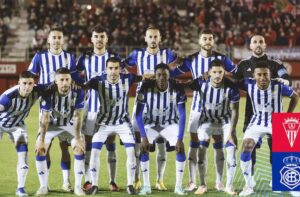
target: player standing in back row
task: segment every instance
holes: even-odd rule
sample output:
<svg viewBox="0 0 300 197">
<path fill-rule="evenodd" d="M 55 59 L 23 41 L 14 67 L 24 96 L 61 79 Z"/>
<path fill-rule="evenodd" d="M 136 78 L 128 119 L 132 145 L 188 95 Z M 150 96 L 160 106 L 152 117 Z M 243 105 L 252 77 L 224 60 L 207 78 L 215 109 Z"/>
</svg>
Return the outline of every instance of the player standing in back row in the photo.
<svg viewBox="0 0 300 197">
<path fill-rule="evenodd" d="M 292 85 L 289 82 L 289 77 L 285 68 L 280 60 L 272 58 L 266 54 L 265 55 L 266 45 L 265 40 L 263 36 L 259 34 L 254 34 L 250 40 L 250 48 L 252 52 L 252 56 L 246 59 L 241 60 L 241 61 L 238 65 L 236 74 L 234 76 L 236 80 L 241 80 L 245 78 L 253 77 L 253 73 L 257 63 L 261 61 L 267 61 L 269 65 L 270 70 L 271 78 L 281 78 L 281 81 L 288 85 Z M 243 131 L 244 133 L 250 121 L 253 114 L 252 106 L 249 95 L 247 95 L 245 110 L 245 115 Z M 252 157 L 252 168 L 251 172 L 252 176 L 251 183 L 251 187 L 255 187 L 256 183 L 254 177 L 254 168 L 256 161 L 256 148 L 260 146 L 259 142 L 253 150 L 251 155 Z M 272 144 L 272 135 L 267 135 L 268 144 L 271 152 Z M 270 154 L 270 164 L 272 160 L 271 158 L 272 154 Z"/>
<path fill-rule="evenodd" d="M 63 50 L 64 38 L 63 32 L 61 28 L 52 28 L 49 33 L 47 42 L 49 46 L 49 49 L 45 51 L 37 52 L 33 58 L 28 70 L 34 74 L 39 76 L 38 84 L 49 84 L 54 81 L 55 73 L 57 69 L 64 67 L 70 70 L 73 80 L 78 81 L 79 74 L 76 72 L 75 63 L 75 56 L 71 53 L 67 52 Z M 72 188 L 70 182 L 70 170 L 71 166 L 70 159 L 70 155 L 68 149 L 69 144 L 65 139 L 60 139 L 60 142 L 59 142 L 62 153 L 61 160 L 61 164 L 63 179 L 63 183 L 62 188 L 64 191 L 71 192 Z M 49 170 L 51 163 L 49 153 L 51 146 L 50 144 L 47 155 L 47 165 Z"/>
<path fill-rule="evenodd" d="M 193 54 L 184 59 L 183 64 L 176 68 L 171 72 L 171 76 L 176 76 L 188 72 L 192 72 L 192 78 L 195 79 L 207 74 L 209 70 L 211 62 L 215 59 L 219 59 L 223 62 L 225 70 L 225 75 L 230 75 L 236 71 L 236 67 L 228 57 L 213 50 L 214 42 L 214 33 L 208 29 L 204 29 L 200 34 L 199 39 L 200 51 Z M 199 121 L 201 113 L 200 96 L 198 91 L 194 91 L 193 95 L 193 99 L 192 103 L 188 126 L 188 130 L 190 133 L 191 138 L 189 152 L 188 160 L 189 176 L 189 183 L 185 191 L 192 191 L 196 189 L 196 177 L 197 155 L 197 151 L 200 145 L 197 133 L 199 126 Z M 221 173 L 223 170 L 224 160 L 224 156 L 223 149 L 219 147 L 214 148 L 215 152 L 215 161 L 217 165 L 217 180 L 220 180 Z M 225 190 L 224 185 L 220 182 L 216 182 L 215 188 L 218 190 Z M 196 191 L 197 194 L 199 191 Z"/>
<path fill-rule="evenodd" d="M 151 26 L 147 28 L 145 37 L 145 41 L 147 44 L 147 48 L 136 49 L 132 51 L 125 61 L 126 66 L 132 67 L 136 65 L 137 69 L 138 75 L 150 74 L 154 74 L 155 67 L 160 63 L 164 63 L 171 67 L 176 62 L 177 56 L 174 52 L 167 48 L 160 48 L 159 45 L 161 41 L 161 34 L 159 29 Z M 156 154 L 157 169 L 156 188 L 159 190 L 167 190 L 163 182 L 163 177 L 165 170 L 167 157 L 166 156 L 166 144 L 163 138 L 158 138 L 156 141 L 158 149 L 157 156 Z M 132 117 L 133 125 L 133 129 L 135 130 L 136 140 L 136 147 L 137 167 L 134 186 L 136 190 L 141 187 L 140 176 L 139 164 L 140 146 L 140 135 L 138 127 L 135 120 L 135 116 L 136 102 L 133 108 L 133 119 Z M 141 84 L 139 84 L 136 90 L 139 90 Z"/>
<path fill-rule="evenodd" d="M 91 41 L 93 44 L 93 52 L 87 52 L 81 55 L 77 62 L 76 69 L 80 72 L 84 72 L 85 80 L 87 82 L 92 78 L 97 76 L 101 76 L 105 73 L 106 63 L 107 59 L 111 57 L 115 57 L 119 58 L 119 55 L 108 51 L 106 48 L 108 41 L 108 36 L 106 30 L 100 26 L 96 26 L 92 31 Z M 90 88 L 86 105 L 85 114 L 85 120 L 83 124 L 83 131 L 82 131 L 85 136 L 86 147 L 85 158 L 85 180 L 84 189 L 88 190 L 92 187 L 91 181 L 89 175 L 89 164 L 91 152 L 91 144 L 95 126 L 96 122 L 97 114 L 100 109 L 100 104 L 98 95 L 96 91 Z M 116 183 L 116 147 L 114 142 L 115 138 L 115 134 L 108 137 L 106 143 L 106 147 L 108 151 L 107 156 L 107 161 L 109 170 L 110 182 L 110 191 L 118 191 L 119 189 Z"/>
</svg>

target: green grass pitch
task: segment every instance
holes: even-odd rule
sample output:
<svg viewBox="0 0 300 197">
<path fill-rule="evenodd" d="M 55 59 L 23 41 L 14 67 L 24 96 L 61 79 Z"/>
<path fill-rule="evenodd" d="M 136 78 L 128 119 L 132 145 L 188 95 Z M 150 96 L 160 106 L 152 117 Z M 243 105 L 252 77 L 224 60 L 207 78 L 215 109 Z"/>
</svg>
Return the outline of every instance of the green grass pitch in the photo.
<svg viewBox="0 0 300 197">
<path fill-rule="evenodd" d="M 17 155 L 14 146 L 5 134 L 0 144 L 0 196 L 14 196 L 15 191 L 17 184 L 16 169 Z M 100 190 L 97 195 L 106 196 L 127 196 L 126 190 L 126 155 L 123 147 L 118 145 L 117 148 L 117 183 L 121 188 L 121 192 L 112 193 L 108 191 L 109 182 L 106 158 L 106 148 L 101 153 L 101 167 L 99 183 Z M 34 148 L 38 125 L 38 105 L 36 104 L 31 111 L 29 116 L 26 121 L 29 139 L 29 151 L 28 158 L 29 170 L 26 183 L 26 190 L 30 196 L 33 196 L 39 187 L 38 178 L 35 166 L 35 159 Z M 257 154 L 257 162 L 255 174 L 257 184 L 254 196 L 287 196 L 287 194 L 281 194 L 273 193 L 269 185 L 271 178 L 271 168 L 269 162 L 269 152 L 265 139 L 263 145 Z M 60 152 L 57 139 L 55 139 L 51 150 L 51 160 L 52 160 L 49 179 L 49 184 L 51 189 L 50 196 L 75 196 L 72 194 L 65 193 L 61 191 L 62 182 L 62 173 L 60 167 Z M 168 154 L 167 164 L 164 181 L 168 189 L 166 192 L 159 192 L 153 189 L 151 196 L 174 196 L 173 192 L 175 181 L 175 151 Z M 237 129 L 237 133 L 239 140 L 239 147 L 237 156 L 238 166 L 235 181 L 236 190 L 239 191 L 243 188 L 244 183 L 239 164 L 239 156 L 241 148 L 243 118 L 244 114 L 245 99 L 242 97 L 240 104 L 240 116 Z M 204 196 L 226 196 L 225 193 L 218 192 L 214 189 L 215 179 L 215 171 L 213 159 L 213 152 L 211 147 L 209 153 L 209 163 L 207 180 L 209 192 Z M 154 187 L 156 175 L 155 172 L 155 153 L 151 153 L 151 181 L 152 187 Z M 185 135 L 185 150 L 187 155 L 189 143 L 189 135 L 186 130 Z M 185 173 L 183 183 L 184 188 L 188 181 L 188 170 L 186 165 Z M 188 118 L 191 102 L 191 98 L 189 98 L 187 104 L 187 116 Z M 73 169 L 72 163 L 71 179 L 71 183 L 74 184 Z M 288 106 L 288 100 L 284 99 L 284 111 Z M 132 109 L 134 99 L 131 97 L 129 109 Z M 300 106 L 298 105 L 295 111 L 300 112 Z M 223 180 L 225 184 L 225 171 L 224 169 Z M 189 196 L 195 196 L 192 192 Z M 198 175 L 196 180 L 199 181 Z"/>
</svg>

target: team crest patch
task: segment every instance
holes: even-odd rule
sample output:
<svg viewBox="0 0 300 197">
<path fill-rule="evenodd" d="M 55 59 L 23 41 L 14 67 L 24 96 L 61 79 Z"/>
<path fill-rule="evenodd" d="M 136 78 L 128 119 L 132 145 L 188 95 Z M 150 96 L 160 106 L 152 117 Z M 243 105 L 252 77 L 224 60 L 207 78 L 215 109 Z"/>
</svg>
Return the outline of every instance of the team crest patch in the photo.
<svg viewBox="0 0 300 197">
<path fill-rule="evenodd" d="M 300 113 L 273 113 L 272 116 L 272 180 L 272 191 L 300 191 L 300 138 L 298 133 L 300 126 Z"/>
</svg>

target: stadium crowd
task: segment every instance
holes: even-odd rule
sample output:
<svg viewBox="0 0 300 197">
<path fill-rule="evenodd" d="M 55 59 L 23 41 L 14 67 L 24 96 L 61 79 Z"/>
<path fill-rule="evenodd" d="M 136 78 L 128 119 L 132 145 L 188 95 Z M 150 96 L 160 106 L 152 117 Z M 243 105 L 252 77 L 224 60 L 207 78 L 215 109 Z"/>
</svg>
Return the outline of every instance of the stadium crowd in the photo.
<svg viewBox="0 0 300 197">
<path fill-rule="evenodd" d="M 139 0 L 136 5 L 118 4 L 113 6 L 110 4 L 104 4 L 101 6 L 92 5 L 89 9 L 83 8 L 78 4 L 73 1 L 56 0 L 53 4 L 46 1 L 41 0 L 39 1 L 33 1 L 28 8 L 28 23 L 31 29 L 36 29 L 36 35 L 32 45 L 32 50 L 35 51 L 46 46 L 47 33 L 52 25 L 63 25 L 67 41 L 67 47 L 70 51 L 74 51 L 76 47 L 82 48 L 87 46 L 91 47 L 88 34 L 89 28 L 99 24 L 111 24 L 107 26 L 110 37 L 110 45 L 123 45 L 140 46 L 144 41 L 144 35 L 145 25 L 154 24 L 162 31 L 163 39 L 162 45 L 171 47 L 176 49 L 180 44 L 180 33 L 186 38 L 190 38 L 190 28 L 192 25 L 196 26 L 199 32 L 205 27 L 212 29 L 217 35 L 217 43 L 224 43 L 229 46 L 237 45 L 241 46 L 249 44 L 250 35 L 255 31 L 265 35 L 267 45 L 286 46 L 292 47 L 300 45 L 300 26 L 297 24 L 296 15 L 293 11 L 293 6 L 289 3 L 285 5 L 279 1 L 242 1 L 238 0 L 234 1 L 212 1 L 208 0 L 196 1 L 188 0 L 185 6 L 186 16 L 181 16 L 178 11 L 179 9 L 171 2 L 165 6 L 151 2 L 144 3 Z M 187 42 L 193 42 L 191 39 Z"/>
</svg>

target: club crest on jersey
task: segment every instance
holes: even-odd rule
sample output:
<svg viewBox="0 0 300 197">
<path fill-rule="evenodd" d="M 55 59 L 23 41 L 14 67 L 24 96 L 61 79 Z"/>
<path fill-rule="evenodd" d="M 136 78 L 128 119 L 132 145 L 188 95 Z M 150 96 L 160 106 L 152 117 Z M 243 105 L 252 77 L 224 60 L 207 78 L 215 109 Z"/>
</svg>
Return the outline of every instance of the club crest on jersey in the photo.
<svg viewBox="0 0 300 197">
<path fill-rule="evenodd" d="M 298 157 L 292 156 L 288 156 L 290 157 L 286 157 L 283 159 L 283 163 L 286 165 L 280 170 L 281 180 L 280 178 L 280 183 L 281 183 L 290 189 L 292 189 L 291 190 L 300 185 L 300 168 L 299 166 L 300 162 L 300 158 Z"/>
<path fill-rule="evenodd" d="M 299 120 L 295 118 L 287 118 L 282 124 L 285 131 L 287 137 L 289 141 L 291 147 L 293 147 L 295 140 L 297 136 L 300 125 Z"/>
</svg>

